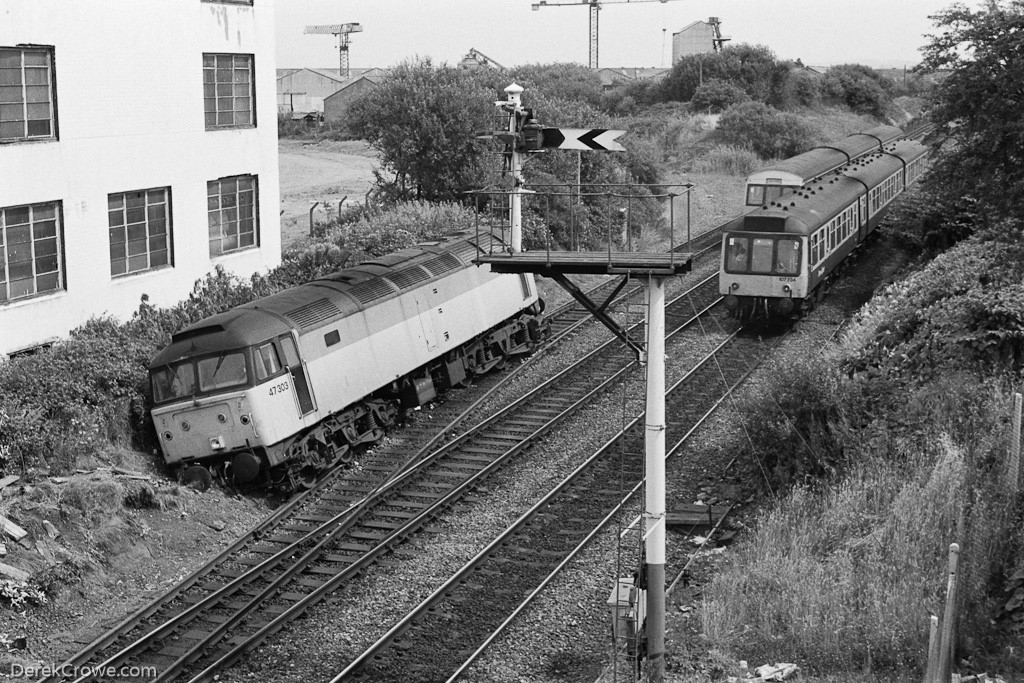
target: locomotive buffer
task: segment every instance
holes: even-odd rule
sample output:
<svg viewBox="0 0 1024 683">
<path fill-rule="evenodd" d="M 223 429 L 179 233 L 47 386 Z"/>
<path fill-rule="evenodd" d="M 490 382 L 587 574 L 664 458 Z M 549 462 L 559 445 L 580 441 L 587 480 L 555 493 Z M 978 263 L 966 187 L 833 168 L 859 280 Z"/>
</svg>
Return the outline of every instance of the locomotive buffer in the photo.
<svg viewBox="0 0 1024 683">
<path fill-rule="evenodd" d="M 614 140 L 621 131 L 588 131 L 545 129 L 528 116 L 521 104 L 522 87 L 514 83 L 506 88 L 507 101 L 494 104 L 508 114 L 508 132 L 501 135 L 509 147 L 513 185 L 510 195 L 509 219 L 511 229 L 510 252 L 482 254 L 475 259 L 476 263 L 489 265 L 494 273 L 532 273 L 551 278 L 562 286 L 582 305 L 636 352 L 642 363 L 646 360 L 645 489 L 645 563 L 640 575 L 646 575 L 646 654 L 651 682 L 660 683 L 664 678 L 665 628 L 665 558 L 666 530 L 665 473 L 665 279 L 691 271 L 691 254 L 672 251 L 666 253 L 612 252 L 610 243 L 608 252 L 543 251 L 522 252 L 521 202 L 523 191 L 522 152 L 550 148 L 624 151 Z M 604 311 L 630 277 L 645 281 L 647 342 L 642 345 L 628 338 L 621 326 Z M 571 274 L 623 275 L 623 281 L 603 304 L 598 305 L 566 277 Z"/>
</svg>

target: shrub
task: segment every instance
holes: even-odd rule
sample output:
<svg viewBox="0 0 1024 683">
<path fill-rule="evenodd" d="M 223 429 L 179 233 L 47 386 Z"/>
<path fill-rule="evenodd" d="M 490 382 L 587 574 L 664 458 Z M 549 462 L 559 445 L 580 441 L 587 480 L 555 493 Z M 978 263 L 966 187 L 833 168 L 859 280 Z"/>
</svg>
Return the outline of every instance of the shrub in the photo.
<svg viewBox="0 0 1024 683">
<path fill-rule="evenodd" d="M 693 161 L 691 171 L 698 173 L 719 173 L 737 176 L 747 176 L 764 162 L 749 148 L 726 145 L 717 145 Z"/>
<path fill-rule="evenodd" d="M 691 100 L 691 106 L 695 111 L 713 113 L 721 112 L 730 106 L 751 100 L 750 96 L 741 88 L 723 80 L 713 78 L 707 80 L 696 89 Z"/>
<path fill-rule="evenodd" d="M 766 105 L 756 102 L 746 102 L 731 107 L 724 112 L 719 120 L 716 135 L 723 143 L 739 147 L 749 147 L 765 159 L 776 157 L 790 157 L 805 151 L 814 145 L 814 130 L 799 117 L 793 114 L 782 113 Z"/>
<path fill-rule="evenodd" d="M 835 102 L 846 105 L 853 111 L 878 117 L 883 117 L 895 87 L 895 83 L 869 67 L 855 64 L 833 66 L 826 72 L 822 86 L 825 96 Z"/>
</svg>

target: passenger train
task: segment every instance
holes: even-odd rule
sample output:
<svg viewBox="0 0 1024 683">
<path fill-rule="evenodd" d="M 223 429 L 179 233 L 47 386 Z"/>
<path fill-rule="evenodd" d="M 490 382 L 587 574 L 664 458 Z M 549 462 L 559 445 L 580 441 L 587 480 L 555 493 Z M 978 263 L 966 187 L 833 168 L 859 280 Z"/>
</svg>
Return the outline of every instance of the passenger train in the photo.
<svg viewBox="0 0 1024 683">
<path fill-rule="evenodd" d="M 887 145 L 883 151 L 867 155 L 823 177 L 802 185 L 794 194 L 785 194 L 730 222 L 724 227 L 719 287 L 727 308 L 740 320 L 762 319 L 773 320 L 786 319 L 808 309 L 823 290 L 823 286 L 844 260 L 862 244 L 877 227 L 895 198 L 918 179 L 926 168 L 928 148 L 915 141 L 902 140 Z"/>
<path fill-rule="evenodd" d="M 495 274 L 470 262 L 479 254 L 500 246 L 499 234 L 463 232 L 445 241 L 422 244 L 327 276 L 204 319 L 174 334 L 171 343 L 152 359 L 149 369 L 152 397 L 151 413 L 164 459 L 170 466 L 190 468 L 189 477 L 218 479 L 239 485 L 273 484 L 289 490 L 312 484 L 318 471 L 351 457 L 353 448 L 378 441 L 401 409 L 419 406 L 433 399 L 439 390 L 468 383 L 473 376 L 501 366 L 512 356 L 532 352 L 547 334 L 541 303 L 533 276 Z"/>
<path fill-rule="evenodd" d="M 835 171 L 851 162 L 869 154 L 883 151 L 885 145 L 896 141 L 905 134 L 899 127 L 882 125 L 863 132 L 852 134 L 837 142 L 821 146 L 754 172 L 748 177 L 746 185 L 746 206 L 762 206 L 777 200 L 784 194 L 794 192 L 814 179 Z"/>
</svg>

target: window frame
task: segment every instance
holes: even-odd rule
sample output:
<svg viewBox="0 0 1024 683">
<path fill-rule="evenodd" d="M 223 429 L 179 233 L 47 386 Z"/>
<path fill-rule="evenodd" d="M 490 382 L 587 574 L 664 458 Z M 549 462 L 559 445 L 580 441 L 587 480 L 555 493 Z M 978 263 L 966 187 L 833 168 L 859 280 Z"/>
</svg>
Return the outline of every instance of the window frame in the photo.
<svg viewBox="0 0 1024 683">
<path fill-rule="evenodd" d="M 220 178 L 207 182 L 208 241 L 210 259 L 244 251 L 260 248 L 259 184 L 257 175 L 243 174 Z M 243 191 L 238 188 L 238 180 L 251 179 L 252 203 L 252 214 L 249 218 L 252 222 L 252 243 L 241 246 L 243 232 L 239 229 L 243 219 L 241 215 L 242 205 L 239 200 Z M 235 182 L 235 190 L 233 195 L 235 202 L 234 206 L 225 205 L 223 187 L 226 182 Z M 223 250 L 224 241 L 232 237 L 236 238 L 236 247 Z M 226 234 L 223 229 L 223 225 L 233 223 L 237 226 L 233 235 Z M 216 239 L 212 234 L 214 227 L 214 211 L 218 214 L 217 225 L 221 234 Z M 218 208 L 211 208 L 211 200 L 214 196 L 218 197 Z M 214 251 L 213 246 L 214 239 L 219 240 L 221 247 L 219 251 Z M 211 187 L 215 183 L 220 189 L 216 195 L 211 195 Z M 230 217 L 230 211 L 233 207 L 236 211 L 234 221 Z"/>
<path fill-rule="evenodd" d="M 25 45 L 7 46 L 0 45 L 0 51 L 19 51 L 21 55 L 20 74 L 20 83 L 6 86 L 20 85 L 22 98 L 20 103 L 5 103 L 0 106 L 0 111 L 4 107 L 21 105 L 22 119 L 10 119 L 9 121 L 22 121 L 24 135 L 13 137 L 4 137 L 0 125 L 0 145 L 42 142 L 59 141 L 55 47 L 51 45 L 23 44 Z M 30 86 L 26 77 L 26 66 L 36 69 L 36 65 L 25 65 L 25 54 L 30 52 L 37 53 L 45 53 L 47 62 L 47 72 L 46 85 L 48 89 L 47 102 L 49 109 L 49 133 L 45 135 L 30 135 L 28 129 L 30 121 L 40 121 L 43 119 L 29 119 L 28 109 L 30 105 L 39 103 L 29 103 L 27 90 Z M 42 84 L 35 83 L 31 87 L 37 87 Z"/>
<path fill-rule="evenodd" d="M 204 110 L 204 125 L 206 131 L 211 131 L 253 128 L 257 127 L 256 96 L 256 74 L 255 55 L 251 53 L 203 53 L 202 77 Z M 236 68 L 234 62 L 237 57 L 248 58 L 248 90 L 249 114 L 248 121 L 238 122 L 236 115 L 241 111 L 234 108 L 240 98 L 235 95 L 237 82 L 235 78 Z M 224 69 L 218 65 L 218 58 L 228 58 L 232 60 L 231 74 L 232 78 L 230 84 L 216 81 L 219 72 Z M 232 85 L 232 92 L 230 96 L 217 92 L 217 85 Z M 225 99 L 232 99 L 232 107 L 229 111 L 220 109 L 220 102 Z M 229 112 L 232 114 L 232 121 L 228 123 L 219 123 L 220 116 Z M 207 58 L 213 58 L 213 66 L 207 66 Z M 208 91 L 210 85 L 214 86 L 212 98 Z M 209 73 L 212 73 L 212 81 L 207 81 Z M 213 110 L 207 107 L 212 100 Z M 212 124 L 209 119 L 211 115 L 215 118 Z"/>
<path fill-rule="evenodd" d="M 253 384 L 258 385 L 271 380 L 280 376 L 287 372 L 287 366 L 281 360 L 281 353 L 277 350 L 277 340 L 270 340 L 254 345 L 251 350 L 253 357 L 252 359 L 254 371 L 254 377 Z M 265 368 L 260 352 L 265 347 L 270 347 L 279 368 L 272 373 L 261 375 Z"/>
<path fill-rule="evenodd" d="M 108 193 L 108 241 L 110 272 L 112 279 L 129 277 L 174 266 L 172 203 L 171 186 Z M 147 264 L 144 268 L 130 269 L 132 256 L 129 252 L 129 226 L 138 224 L 138 221 L 128 222 L 129 207 L 128 194 L 143 194 L 143 223 L 145 227 L 146 257 Z M 113 234 L 114 229 L 122 229 L 124 234 L 124 271 L 115 273 L 113 252 L 115 243 Z M 152 235 L 150 208 L 163 205 L 165 228 L 160 235 Z M 152 245 L 153 238 L 162 236 L 165 240 L 166 263 L 152 265 L 153 252 Z M 149 198 L 151 193 L 163 191 L 163 203 L 149 204 Z M 112 214 L 116 211 L 120 211 L 123 222 L 117 225 L 111 225 Z M 123 204 L 120 208 L 111 208 L 111 201 L 120 196 Z"/>
<path fill-rule="evenodd" d="M 0 298 L 0 306 L 6 305 L 29 299 L 67 291 L 63 210 L 62 201 L 51 201 L 5 207 L 0 207 Z M 32 292 L 11 297 L 11 253 L 10 228 L 27 226 L 29 230 L 29 241 L 16 243 L 20 245 L 28 244 L 31 254 L 29 261 L 32 266 Z M 28 223 L 17 223 L 13 226 L 9 225 L 8 212 L 19 209 L 27 209 Z M 54 235 L 36 237 L 36 223 L 48 223 L 51 219 L 54 224 Z M 56 268 L 41 274 L 37 271 L 38 261 L 42 258 L 54 258 Z M 54 254 L 37 254 L 38 244 L 51 238 L 54 242 Z M 39 291 L 39 278 L 56 274 L 55 286 Z M 52 208 L 53 217 L 36 220 L 34 216 L 36 210 L 42 207 Z"/>
</svg>

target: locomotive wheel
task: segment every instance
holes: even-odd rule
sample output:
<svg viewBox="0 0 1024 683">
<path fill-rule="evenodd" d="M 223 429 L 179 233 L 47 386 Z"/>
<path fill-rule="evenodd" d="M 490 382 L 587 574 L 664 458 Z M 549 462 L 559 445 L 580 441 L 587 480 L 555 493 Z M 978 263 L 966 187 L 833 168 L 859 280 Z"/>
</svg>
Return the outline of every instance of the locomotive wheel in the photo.
<svg viewBox="0 0 1024 683">
<path fill-rule="evenodd" d="M 198 491 L 203 492 L 209 489 L 212 484 L 212 476 L 209 470 L 202 466 L 198 465 L 193 465 L 182 471 L 180 476 L 180 480 L 183 485 Z"/>
<path fill-rule="evenodd" d="M 302 489 L 310 489 L 314 487 L 317 481 L 317 476 L 318 472 L 316 468 L 310 465 L 307 465 L 300 470 L 298 474 L 298 487 Z"/>
</svg>

